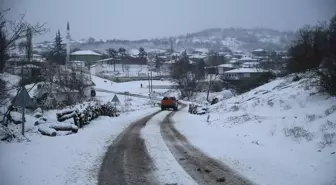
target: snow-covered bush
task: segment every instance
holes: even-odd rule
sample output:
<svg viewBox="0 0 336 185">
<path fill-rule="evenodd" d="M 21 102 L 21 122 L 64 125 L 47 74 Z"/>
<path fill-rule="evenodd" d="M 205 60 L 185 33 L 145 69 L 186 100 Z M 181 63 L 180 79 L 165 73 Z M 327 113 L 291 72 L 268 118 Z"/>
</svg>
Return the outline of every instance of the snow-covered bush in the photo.
<svg viewBox="0 0 336 185">
<path fill-rule="evenodd" d="M 306 120 L 309 122 L 311 122 L 315 121 L 317 116 L 314 114 L 307 114 L 306 116 Z"/>
<path fill-rule="evenodd" d="M 326 123 L 322 125 L 321 126 L 321 131 L 324 132 L 331 130 L 336 130 L 336 122 L 334 122 L 327 120 L 327 123 Z"/>
<path fill-rule="evenodd" d="M 330 133 L 324 133 L 323 137 L 321 142 L 319 143 L 321 148 L 323 148 L 327 146 L 333 146 L 331 145 L 335 142 L 336 138 L 336 133 L 334 132 Z"/>
<path fill-rule="evenodd" d="M 239 106 L 237 105 L 233 105 L 232 107 L 231 105 L 230 111 L 235 112 L 239 110 Z"/>
<path fill-rule="evenodd" d="M 301 126 L 295 126 L 291 128 L 285 128 L 284 131 L 285 135 L 289 137 L 292 137 L 294 140 L 299 141 L 300 141 L 302 137 L 303 138 L 307 140 L 307 141 L 311 141 L 314 137 L 314 134 L 308 131 Z"/>
<path fill-rule="evenodd" d="M 292 108 L 290 105 L 285 105 L 284 108 L 284 110 L 288 110 Z"/>
<path fill-rule="evenodd" d="M 325 111 L 325 115 L 327 116 L 335 112 L 336 110 L 336 105 L 333 105 L 333 106 L 329 108 Z"/>
</svg>

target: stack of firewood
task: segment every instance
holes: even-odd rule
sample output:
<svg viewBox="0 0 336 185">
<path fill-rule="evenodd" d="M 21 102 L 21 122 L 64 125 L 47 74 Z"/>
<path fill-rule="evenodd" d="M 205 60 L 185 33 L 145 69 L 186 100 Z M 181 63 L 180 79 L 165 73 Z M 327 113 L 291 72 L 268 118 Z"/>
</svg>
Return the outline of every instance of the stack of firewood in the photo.
<svg viewBox="0 0 336 185">
<path fill-rule="evenodd" d="M 81 111 L 74 109 L 67 110 L 63 112 L 59 113 L 56 114 L 58 122 L 62 122 L 68 119 L 73 119 L 75 124 L 76 125 L 80 128 L 88 124 L 93 120 L 100 116 L 104 116 L 115 117 L 120 115 L 119 111 L 111 104 L 106 104 L 102 105 L 92 105 L 88 106 L 83 110 Z"/>
</svg>

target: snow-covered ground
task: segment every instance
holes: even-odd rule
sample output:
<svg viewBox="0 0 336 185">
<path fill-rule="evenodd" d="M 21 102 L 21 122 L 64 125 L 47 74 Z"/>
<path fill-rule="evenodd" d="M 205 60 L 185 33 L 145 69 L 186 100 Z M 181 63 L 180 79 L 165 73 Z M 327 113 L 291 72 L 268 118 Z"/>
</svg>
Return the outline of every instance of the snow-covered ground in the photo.
<svg viewBox="0 0 336 185">
<path fill-rule="evenodd" d="M 91 68 L 91 73 L 96 75 L 100 74 L 102 75 L 106 75 L 112 77 L 140 77 L 147 78 L 150 72 L 147 65 L 141 65 L 131 64 L 122 66 L 122 64 L 116 64 L 115 67 L 112 65 L 107 64 L 99 65 L 97 63 L 97 65 Z M 165 76 L 170 74 L 167 71 L 163 70 L 160 72 L 152 72 L 152 76 Z"/>
<path fill-rule="evenodd" d="M 198 185 L 184 170 L 178 163 L 166 145 L 160 133 L 160 125 L 159 125 L 168 114 L 172 112 L 168 111 L 165 111 L 158 114 L 148 121 L 146 125 L 142 131 L 141 134 L 145 141 L 146 147 L 151 157 L 154 161 L 155 168 L 154 170 L 154 174 L 157 180 L 162 184 L 171 184 L 175 183 L 183 185 Z"/>
<path fill-rule="evenodd" d="M 157 107 L 133 112 L 126 115 L 115 118 L 105 117 L 101 117 L 94 121 L 90 124 L 79 130 L 77 134 L 66 136 L 52 137 L 48 137 L 28 132 L 27 137 L 32 141 L 17 143 L 8 143 L 0 142 L 0 172 L 1 176 L 0 181 L 0 185 L 43 185 L 47 184 L 52 185 L 68 184 L 75 185 L 91 185 L 97 183 L 97 176 L 102 159 L 108 147 L 117 136 L 124 129 L 132 122 L 145 116 L 157 111 Z"/>
<path fill-rule="evenodd" d="M 124 110 L 119 117 L 112 118 L 103 116 L 93 121 L 75 134 L 64 136 L 50 137 L 41 135 L 37 130 L 38 126 L 33 125 L 36 120 L 30 112 L 26 114 L 25 134 L 27 139 L 20 142 L 14 140 L 10 143 L 0 142 L 0 185 L 9 185 L 32 184 L 36 185 L 53 184 L 57 185 L 60 184 L 96 184 L 97 180 L 97 175 L 101 161 L 108 147 L 117 136 L 120 133 L 130 124 L 134 121 L 152 113 L 158 110 L 158 107 L 151 108 L 153 104 L 148 99 L 132 97 L 126 97 L 122 95 L 117 95 L 120 101 L 119 109 Z M 97 88 L 122 92 L 127 91 L 137 94 L 145 94 L 149 89 L 140 89 L 140 82 L 115 83 L 98 77 L 92 77 L 95 83 Z M 56 114 L 59 110 L 50 110 L 44 112 L 44 117 L 47 118 L 47 123 L 57 123 Z M 112 100 L 114 93 L 97 92 L 96 98 L 104 103 Z M 14 111 L 11 115 L 18 118 L 22 115 Z M 2 78 L 14 79 L 15 76 L 6 75 Z M 20 130 L 20 125 L 15 126 L 13 123 L 17 134 Z M 32 84 L 26 87 L 32 87 Z M 33 94 L 33 88 L 30 94 Z"/>
<path fill-rule="evenodd" d="M 207 123 L 207 115 L 200 116 L 188 114 L 186 109 L 177 113 L 174 119 L 177 129 L 185 135 L 194 145 L 213 157 L 229 165 L 255 182 L 260 184 L 283 185 L 335 185 L 336 181 L 336 108 L 335 99 L 319 93 L 312 87 L 307 87 L 308 79 L 292 82 L 292 78 L 282 78 L 264 85 L 244 94 L 220 102 L 210 107 L 210 119 Z"/>
</svg>

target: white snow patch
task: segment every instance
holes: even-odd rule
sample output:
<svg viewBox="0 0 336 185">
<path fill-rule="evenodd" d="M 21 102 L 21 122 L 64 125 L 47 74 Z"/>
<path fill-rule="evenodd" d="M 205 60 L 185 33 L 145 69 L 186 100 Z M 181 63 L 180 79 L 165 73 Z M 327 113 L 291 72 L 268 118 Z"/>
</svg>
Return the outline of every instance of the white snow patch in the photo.
<svg viewBox="0 0 336 185">
<path fill-rule="evenodd" d="M 90 50 L 81 50 L 71 53 L 71 55 L 93 55 L 100 56 L 102 55 L 98 53 Z"/>
<path fill-rule="evenodd" d="M 160 133 L 160 124 L 163 120 L 170 112 L 169 111 L 165 111 L 158 114 L 148 121 L 145 128 L 142 130 L 141 135 L 144 139 L 149 153 L 153 160 L 156 167 L 154 173 L 155 176 L 160 183 L 161 184 L 171 184 L 176 183 L 179 185 L 186 185 L 184 184 L 193 185 L 198 185 L 184 170 L 178 163 L 166 145 Z"/>
</svg>

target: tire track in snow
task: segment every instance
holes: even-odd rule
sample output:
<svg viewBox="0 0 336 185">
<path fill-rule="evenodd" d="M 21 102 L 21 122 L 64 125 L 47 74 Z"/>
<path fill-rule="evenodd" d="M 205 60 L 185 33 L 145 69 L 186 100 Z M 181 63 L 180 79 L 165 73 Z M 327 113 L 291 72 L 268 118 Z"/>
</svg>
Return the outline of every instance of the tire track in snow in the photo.
<svg viewBox="0 0 336 185">
<path fill-rule="evenodd" d="M 178 163 L 175 158 L 166 145 L 161 135 L 160 130 L 160 125 L 162 122 L 171 111 L 164 111 L 151 118 L 147 123 L 145 128 L 141 131 L 141 135 L 145 141 L 146 147 L 154 163 L 154 167 L 153 174 L 159 183 L 163 185 L 167 184 L 188 185 L 197 185 L 197 182 L 193 180 L 183 168 Z"/>
<path fill-rule="evenodd" d="M 140 136 L 140 131 L 146 124 L 148 120 L 159 112 L 159 111 L 149 116 L 147 116 L 133 123 L 126 129 L 115 139 L 113 143 L 109 148 L 103 160 L 98 177 L 98 184 L 101 185 L 154 185 L 158 184 L 155 180 L 151 173 L 153 166 L 152 161 L 147 152 L 144 141 Z"/>
<path fill-rule="evenodd" d="M 185 170 L 198 184 L 203 185 L 249 185 L 253 183 L 246 179 L 242 177 L 227 166 L 209 157 L 198 149 L 190 144 L 186 138 L 175 128 L 170 118 L 176 113 L 174 111 L 167 116 L 161 124 L 160 130 L 161 134 L 169 149 L 173 154 L 176 159 L 179 163 Z M 184 105 L 181 109 L 186 106 Z"/>
</svg>

